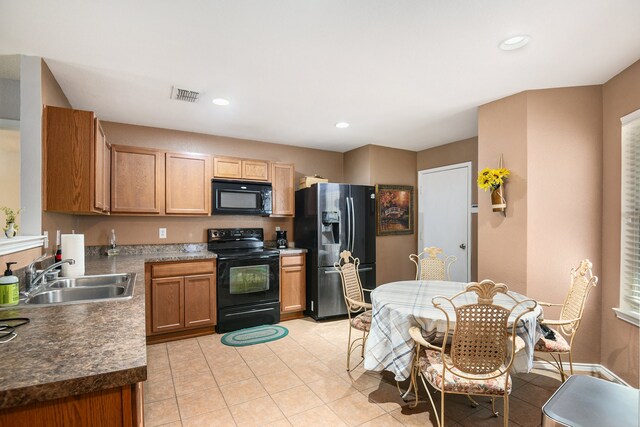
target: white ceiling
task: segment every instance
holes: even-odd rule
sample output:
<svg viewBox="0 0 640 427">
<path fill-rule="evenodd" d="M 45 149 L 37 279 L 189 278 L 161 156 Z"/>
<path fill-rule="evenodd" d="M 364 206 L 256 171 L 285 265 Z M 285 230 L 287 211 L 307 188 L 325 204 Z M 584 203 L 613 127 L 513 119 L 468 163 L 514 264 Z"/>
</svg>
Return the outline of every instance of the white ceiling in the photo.
<svg viewBox="0 0 640 427">
<path fill-rule="evenodd" d="M 0 1 L 0 54 L 26 54 L 44 57 L 74 107 L 93 110 L 107 120 L 341 151 L 368 144 L 418 150 L 477 135 L 477 106 L 526 89 L 601 84 L 637 60 L 640 55 L 640 0 L 449 0 L 234 0 L 42 1 L 24 0 Z M 197 105 L 168 99 L 174 83 L 204 92 Z M 519 51 L 503 52 L 496 47 L 503 38 L 521 33 L 532 35 L 531 43 Z M 216 96 L 231 100 L 229 107 L 217 107 L 209 101 Z M 349 129 L 334 128 L 337 121 L 351 122 Z"/>
</svg>

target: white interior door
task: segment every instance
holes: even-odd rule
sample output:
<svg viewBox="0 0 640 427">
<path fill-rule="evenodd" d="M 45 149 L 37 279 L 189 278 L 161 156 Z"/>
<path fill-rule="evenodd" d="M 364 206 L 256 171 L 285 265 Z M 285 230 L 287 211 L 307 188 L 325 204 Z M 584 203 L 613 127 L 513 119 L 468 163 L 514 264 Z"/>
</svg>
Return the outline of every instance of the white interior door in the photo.
<svg viewBox="0 0 640 427">
<path fill-rule="evenodd" d="M 451 266 L 451 281 L 468 282 L 470 277 L 471 241 L 470 243 L 471 163 L 463 163 L 444 167 L 419 171 L 418 176 L 419 189 L 418 242 L 418 254 L 425 247 L 432 246 L 441 247 L 445 255 L 453 255 L 457 257 L 457 261 Z"/>
</svg>

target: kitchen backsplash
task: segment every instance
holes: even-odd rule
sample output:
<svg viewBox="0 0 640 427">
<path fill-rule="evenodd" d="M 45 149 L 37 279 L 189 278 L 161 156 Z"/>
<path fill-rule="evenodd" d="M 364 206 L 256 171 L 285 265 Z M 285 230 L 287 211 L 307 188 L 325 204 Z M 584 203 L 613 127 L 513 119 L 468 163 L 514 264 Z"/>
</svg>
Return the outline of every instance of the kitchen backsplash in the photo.
<svg viewBox="0 0 640 427">
<path fill-rule="evenodd" d="M 207 251 L 207 243 L 183 243 L 181 244 L 155 244 L 133 245 L 117 245 L 120 254 L 125 255 L 134 255 L 181 252 L 185 253 Z M 108 248 L 107 246 L 87 246 L 85 249 L 85 256 L 105 255 Z"/>
</svg>

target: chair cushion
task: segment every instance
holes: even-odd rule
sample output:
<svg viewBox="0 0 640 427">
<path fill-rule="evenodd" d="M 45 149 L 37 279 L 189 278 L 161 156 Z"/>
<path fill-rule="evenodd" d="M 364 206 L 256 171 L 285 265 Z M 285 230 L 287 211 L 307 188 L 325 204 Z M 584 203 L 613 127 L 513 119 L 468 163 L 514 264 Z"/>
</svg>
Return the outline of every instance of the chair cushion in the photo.
<svg viewBox="0 0 640 427">
<path fill-rule="evenodd" d="M 555 334 L 555 340 L 552 340 L 542 337 L 538 340 L 535 346 L 535 351 L 548 352 L 556 352 L 565 353 L 570 351 L 570 346 L 562 335 L 555 330 L 552 329 Z"/>
<path fill-rule="evenodd" d="M 463 373 L 452 367 L 452 362 L 449 355 L 445 355 L 447 366 L 444 390 L 450 392 L 469 394 L 494 395 L 501 396 L 505 394 L 505 381 L 508 375 L 507 373 L 494 378 L 486 379 L 489 375 L 476 375 Z M 424 355 L 419 358 L 419 368 L 431 385 L 438 390 L 442 390 L 443 370 L 443 365 L 440 351 L 432 350 L 425 350 Z M 509 375 L 508 386 L 506 390 L 506 394 L 510 394 L 512 383 L 511 379 Z M 456 375 L 457 372 L 474 379 L 464 378 Z"/>
<path fill-rule="evenodd" d="M 351 326 L 355 329 L 368 332 L 370 330 L 372 318 L 372 311 L 368 310 L 359 314 L 351 319 Z"/>
</svg>

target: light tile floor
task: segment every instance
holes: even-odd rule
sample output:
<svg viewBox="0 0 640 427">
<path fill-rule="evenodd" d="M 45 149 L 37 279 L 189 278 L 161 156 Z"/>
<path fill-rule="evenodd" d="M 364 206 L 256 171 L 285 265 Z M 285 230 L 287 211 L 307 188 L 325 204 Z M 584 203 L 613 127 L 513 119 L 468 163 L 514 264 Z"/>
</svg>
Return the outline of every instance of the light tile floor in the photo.
<svg viewBox="0 0 640 427">
<path fill-rule="evenodd" d="M 148 346 L 148 377 L 144 389 L 145 426 L 328 426 L 427 426 L 435 424 L 430 405 L 422 400 L 414 410 L 400 398 L 392 375 L 364 371 L 361 367 L 349 375 L 346 371 L 347 321 L 315 322 L 310 319 L 300 319 L 281 323 L 289 329 L 289 335 L 277 341 L 246 347 L 227 347 L 220 342 L 220 334 Z M 539 426 L 541 421 L 541 407 L 560 384 L 559 375 L 546 371 L 514 376 L 514 387 L 510 399 L 510 426 Z M 446 424 L 452 426 L 503 426 L 503 417 L 492 417 L 490 399 L 477 398 L 482 404 L 473 409 L 464 396 L 446 395 Z M 435 393 L 436 405 L 440 396 Z M 497 406 L 502 410 L 502 399 Z"/>
</svg>

